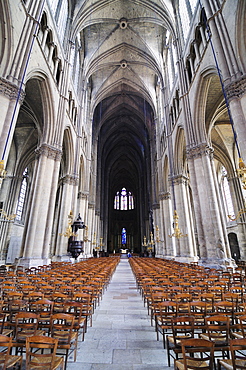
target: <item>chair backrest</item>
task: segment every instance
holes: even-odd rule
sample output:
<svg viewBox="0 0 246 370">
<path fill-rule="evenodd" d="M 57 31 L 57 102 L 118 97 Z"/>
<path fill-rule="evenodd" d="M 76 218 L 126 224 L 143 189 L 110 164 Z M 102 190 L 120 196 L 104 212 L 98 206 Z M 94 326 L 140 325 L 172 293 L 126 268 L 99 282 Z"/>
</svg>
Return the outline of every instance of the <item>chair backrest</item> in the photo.
<svg viewBox="0 0 246 370">
<path fill-rule="evenodd" d="M 238 317 L 239 321 L 242 334 L 245 339 L 246 337 L 246 315 L 243 315 Z"/>
<path fill-rule="evenodd" d="M 42 369 L 45 368 L 45 370 L 50 370 L 55 368 L 55 362 L 56 354 L 58 343 L 58 339 L 46 336 L 31 336 L 26 338 L 26 370 L 32 369 L 33 367 Z"/>
<path fill-rule="evenodd" d="M 232 362 L 233 370 L 244 369 L 246 369 L 246 338 L 241 338 L 243 339 L 234 339 L 230 340 L 230 349 Z"/>
<path fill-rule="evenodd" d="M 61 343 L 70 343 L 71 341 L 74 325 L 75 317 L 71 314 L 61 313 L 57 313 L 52 315 L 50 320 L 51 322 L 51 337 L 59 338 L 58 339 L 60 344 Z"/>
<path fill-rule="evenodd" d="M 80 320 L 82 316 L 84 306 L 83 303 L 74 301 L 70 301 L 65 303 L 66 311 L 69 314 L 73 315 L 75 318 L 75 320 Z"/>
<path fill-rule="evenodd" d="M 214 343 L 210 341 L 205 339 L 195 338 L 190 339 L 186 339 L 181 342 L 183 361 L 184 366 L 184 370 L 192 369 L 195 370 L 202 368 L 204 370 L 213 370 L 214 352 Z"/>
<path fill-rule="evenodd" d="M 0 313 L 0 334 L 4 333 L 3 332 L 4 326 L 6 319 L 7 315 L 5 313 L 1 312 Z"/>
<path fill-rule="evenodd" d="M 230 336 L 230 317 L 225 315 L 212 315 L 214 316 L 206 317 L 205 320 L 206 326 L 206 330 L 211 341 L 216 341 L 216 343 L 220 343 L 224 344 L 228 343 Z"/>
<path fill-rule="evenodd" d="M 192 316 L 179 316 L 172 319 L 172 332 L 175 345 L 176 344 L 178 344 L 182 339 L 189 338 L 193 338 L 194 336 L 194 317 Z"/>
<path fill-rule="evenodd" d="M 36 335 L 36 334 L 38 327 L 39 319 L 39 315 L 35 313 L 31 312 L 20 312 L 16 314 L 15 319 L 15 329 L 16 341 L 23 341 L 23 339 L 27 334 L 30 335 Z"/>
<path fill-rule="evenodd" d="M 0 360 L 1 369 L 6 369 L 8 357 L 10 354 L 10 353 L 12 346 L 12 338 L 4 335 L 0 335 L 0 349 L 1 353 Z"/>
</svg>

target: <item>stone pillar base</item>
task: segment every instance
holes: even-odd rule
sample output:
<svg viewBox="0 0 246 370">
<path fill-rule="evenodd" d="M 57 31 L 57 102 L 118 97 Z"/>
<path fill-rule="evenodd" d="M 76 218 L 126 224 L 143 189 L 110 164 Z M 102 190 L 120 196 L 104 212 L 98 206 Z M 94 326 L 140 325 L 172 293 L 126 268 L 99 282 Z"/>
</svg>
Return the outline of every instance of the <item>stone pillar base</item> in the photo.
<svg viewBox="0 0 246 370">
<path fill-rule="evenodd" d="M 227 267 L 231 267 L 236 268 L 237 266 L 234 260 L 233 259 L 225 258 L 221 259 L 217 258 L 201 258 L 199 262 L 199 265 L 203 265 L 202 266 L 211 268 L 220 269 L 226 270 Z"/>
<path fill-rule="evenodd" d="M 175 259 L 175 261 L 184 263 L 199 262 L 199 257 L 197 256 L 192 256 L 194 257 L 188 256 L 177 256 L 173 259 Z"/>
<path fill-rule="evenodd" d="M 43 258 L 45 259 L 39 258 L 23 258 L 23 257 L 19 259 L 17 265 L 19 266 L 23 266 L 25 268 L 36 267 L 45 265 L 49 265 L 51 263 L 51 259 L 49 258 Z"/>
<path fill-rule="evenodd" d="M 157 253 L 156 258 L 166 259 L 169 260 L 173 260 L 176 258 L 174 256 L 159 254 L 158 255 Z"/>
<path fill-rule="evenodd" d="M 67 255 L 58 256 L 54 256 L 52 259 L 53 262 L 71 262 L 72 256 L 67 254 Z"/>
</svg>

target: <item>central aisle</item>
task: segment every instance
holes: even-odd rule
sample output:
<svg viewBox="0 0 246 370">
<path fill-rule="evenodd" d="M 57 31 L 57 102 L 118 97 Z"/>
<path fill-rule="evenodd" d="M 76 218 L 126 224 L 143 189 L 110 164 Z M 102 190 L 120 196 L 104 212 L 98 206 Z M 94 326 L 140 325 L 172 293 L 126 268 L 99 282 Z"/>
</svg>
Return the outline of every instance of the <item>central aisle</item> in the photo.
<svg viewBox="0 0 246 370">
<path fill-rule="evenodd" d="M 144 305 L 143 301 L 136 287 L 135 279 L 127 259 L 121 259 L 109 285 L 103 296 L 100 306 L 96 308 L 93 318 L 93 324 L 86 333 L 84 342 L 79 342 L 76 363 L 72 362 L 73 354 L 68 363 L 67 370 L 130 370 L 135 370 L 139 369 L 144 370 L 158 370 L 173 369 L 167 366 L 166 350 L 163 349 L 162 338 L 157 342 L 155 330 L 150 324 L 150 318 L 147 313 L 147 309 Z"/>
</svg>

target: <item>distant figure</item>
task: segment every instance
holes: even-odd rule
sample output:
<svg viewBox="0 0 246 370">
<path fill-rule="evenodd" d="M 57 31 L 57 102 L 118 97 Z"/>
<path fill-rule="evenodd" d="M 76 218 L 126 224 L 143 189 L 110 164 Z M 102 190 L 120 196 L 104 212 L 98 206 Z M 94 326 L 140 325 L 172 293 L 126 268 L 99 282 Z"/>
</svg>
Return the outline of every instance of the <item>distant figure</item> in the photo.
<svg viewBox="0 0 246 370">
<path fill-rule="evenodd" d="M 96 258 L 97 258 L 97 252 L 94 248 L 93 250 L 93 257 Z"/>
<path fill-rule="evenodd" d="M 128 253 L 128 258 L 132 257 L 131 256 L 131 253 L 129 251 Z"/>
</svg>

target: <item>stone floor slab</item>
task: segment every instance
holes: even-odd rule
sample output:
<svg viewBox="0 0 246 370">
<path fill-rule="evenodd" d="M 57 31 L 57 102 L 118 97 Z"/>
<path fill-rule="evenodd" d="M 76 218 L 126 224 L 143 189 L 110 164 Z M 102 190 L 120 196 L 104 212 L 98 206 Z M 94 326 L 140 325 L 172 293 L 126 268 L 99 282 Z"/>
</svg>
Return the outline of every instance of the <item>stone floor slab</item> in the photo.
<svg viewBox="0 0 246 370">
<path fill-rule="evenodd" d="M 108 287 L 105 291 L 99 305 L 95 310 L 92 327 L 88 327 L 84 342 L 78 342 L 77 361 L 73 363 L 73 356 L 69 356 L 67 370 L 172 370 L 174 366 L 168 367 L 167 362 L 166 350 L 163 349 L 162 338 L 158 342 L 156 339 L 155 327 L 151 326 L 150 317 L 144 304 L 142 297 L 137 289 L 135 279 L 127 259 L 121 259 L 119 263 Z"/>
</svg>

